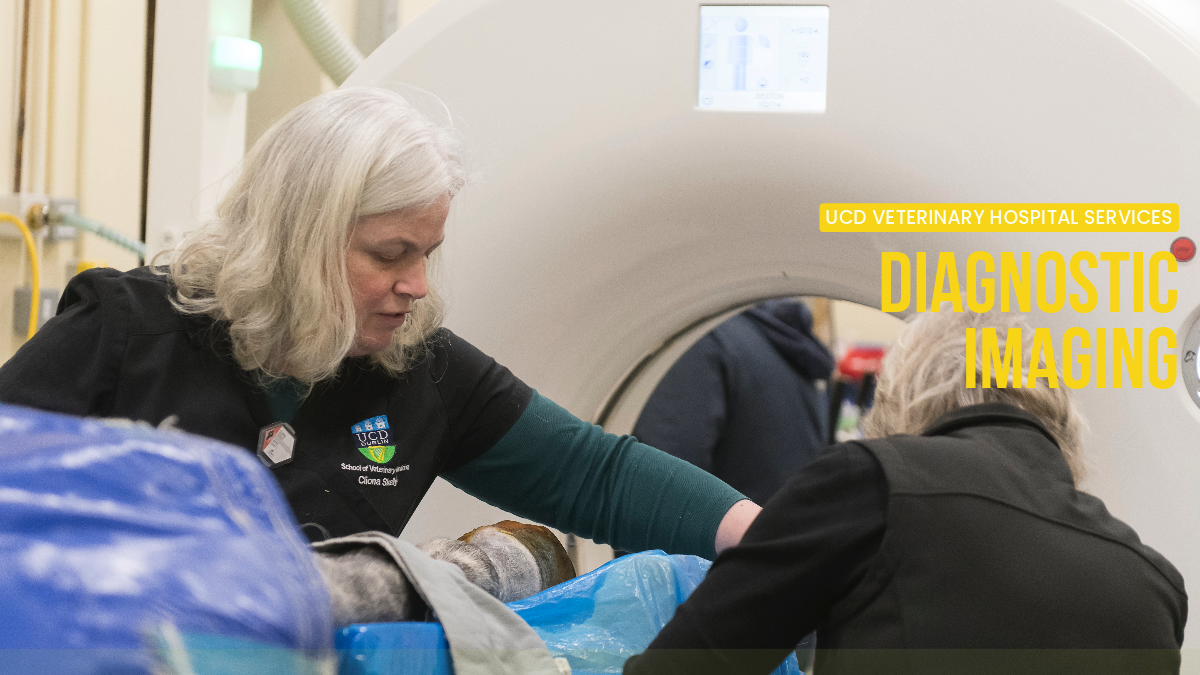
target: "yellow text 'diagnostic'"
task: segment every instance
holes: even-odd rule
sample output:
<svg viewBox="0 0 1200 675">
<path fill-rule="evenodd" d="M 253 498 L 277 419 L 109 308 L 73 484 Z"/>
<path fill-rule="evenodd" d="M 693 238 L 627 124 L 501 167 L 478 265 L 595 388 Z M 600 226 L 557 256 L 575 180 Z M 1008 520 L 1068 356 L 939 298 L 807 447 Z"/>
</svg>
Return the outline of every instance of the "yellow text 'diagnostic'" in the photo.
<svg viewBox="0 0 1200 675">
<path fill-rule="evenodd" d="M 1177 232 L 1179 228 L 1179 209 L 1176 203 L 826 203 L 820 205 L 820 231 L 825 232 Z"/>
</svg>

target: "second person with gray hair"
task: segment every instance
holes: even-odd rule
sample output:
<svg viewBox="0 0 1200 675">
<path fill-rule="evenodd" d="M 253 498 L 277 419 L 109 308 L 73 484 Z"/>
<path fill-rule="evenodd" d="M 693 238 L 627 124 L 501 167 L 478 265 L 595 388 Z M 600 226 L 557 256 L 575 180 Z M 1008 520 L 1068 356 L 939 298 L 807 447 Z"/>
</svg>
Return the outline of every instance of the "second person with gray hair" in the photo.
<svg viewBox="0 0 1200 675">
<path fill-rule="evenodd" d="M 816 629 L 818 675 L 1012 673 L 1080 674 L 1178 673 L 1188 604 L 1182 577 L 1171 563 L 1140 541 L 1132 529 L 1108 513 L 1101 501 L 1075 487 L 1083 471 L 1080 415 L 1069 391 L 1040 378 L 1030 387 L 966 386 L 967 328 L 1021 329 L 1024 352 L 1029 354 L 1034 331 L 1018 316 L 1002 314 L 918 314 L 885 357 L 873 408 L 863 425 L 867 440 L 838 444 L 801 470 L 766 505 L 739 545 L 721 554 L 702 583 L 643 654 L 627 661 L 625 674 L 768 674 L 803 636 Z"/>
</svg>

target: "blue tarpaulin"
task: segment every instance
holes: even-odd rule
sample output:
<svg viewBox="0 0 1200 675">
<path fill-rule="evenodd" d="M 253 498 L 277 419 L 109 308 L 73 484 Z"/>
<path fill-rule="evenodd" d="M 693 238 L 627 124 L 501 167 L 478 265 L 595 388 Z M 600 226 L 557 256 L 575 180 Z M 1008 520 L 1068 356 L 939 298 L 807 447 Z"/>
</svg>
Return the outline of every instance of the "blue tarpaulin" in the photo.
<svg viewBox="0 0 1200 675">
<path fill-rule="evenodd" d="M 248 451 L 196 436 L 77 418 L 0 405 L 0 621 L 0 673 L 149 673 L 162 634 L 179 636 L 189 648 L 202 644 L 212 659 L 231 644 L 274 660 L 289 659 L 288 649 L 313 654 L 333 646 L 329 599 L 289 508 L 269 472 Z"/>
</svg>

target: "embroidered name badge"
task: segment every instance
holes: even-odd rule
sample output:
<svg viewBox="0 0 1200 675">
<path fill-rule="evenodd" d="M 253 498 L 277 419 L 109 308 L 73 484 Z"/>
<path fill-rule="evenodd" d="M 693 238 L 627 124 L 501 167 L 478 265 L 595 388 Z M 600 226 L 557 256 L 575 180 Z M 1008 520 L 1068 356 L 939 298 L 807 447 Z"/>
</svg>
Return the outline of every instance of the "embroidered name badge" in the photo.
<svg viewBox="0 0 1200 675">
<path fill-rule="evenodd" d="M 352 431 L 359 450 L 362 455 L 373 462 L 380 464 L 384 464 L 391 460 L 395 453 L 395 447 L 390 434 L 390 429 L 386 414 L 361 421 L 353 426 Z"/>
</svg>

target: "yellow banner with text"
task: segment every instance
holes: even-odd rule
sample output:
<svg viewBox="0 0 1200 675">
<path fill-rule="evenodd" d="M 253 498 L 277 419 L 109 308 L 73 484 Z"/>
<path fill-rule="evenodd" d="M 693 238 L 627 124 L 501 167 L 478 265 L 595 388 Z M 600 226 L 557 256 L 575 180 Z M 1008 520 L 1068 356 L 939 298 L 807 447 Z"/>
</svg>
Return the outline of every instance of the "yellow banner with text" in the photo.
<svg viewBox="0 0 1200 675">
<path fill-rule="evenodd" d="M 826 203 L 820 205 L 820 231 L 825 232 L 1177 232 L 1179 228 L 1179 209 L 1176 203 Z"/>
</svg>

